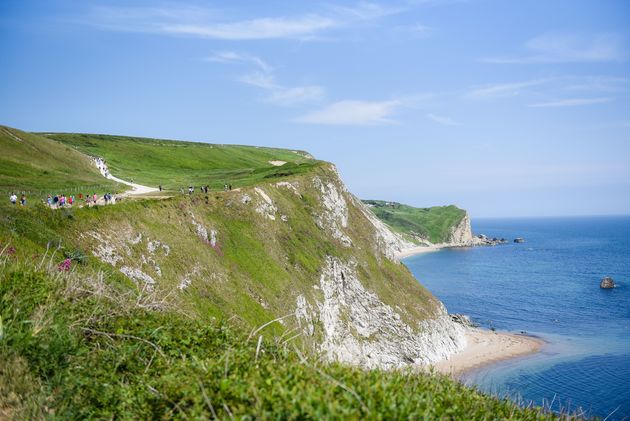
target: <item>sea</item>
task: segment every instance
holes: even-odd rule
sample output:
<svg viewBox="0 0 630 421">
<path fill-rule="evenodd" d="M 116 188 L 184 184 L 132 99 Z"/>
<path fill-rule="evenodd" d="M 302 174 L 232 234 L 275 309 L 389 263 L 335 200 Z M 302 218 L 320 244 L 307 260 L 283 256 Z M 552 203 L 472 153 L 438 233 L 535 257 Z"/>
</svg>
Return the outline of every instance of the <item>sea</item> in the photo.
<svg viewBox="0 0 630 421">
<path fill-rule="evenodd" d="M 537 218 L 519 219 L 474 219 L 473 233 L 508 239 L 509 243 L 495 246 L 447 249 L 408 257 L 403 261 L 420 282 L 444 303 L 450 313 L 465 313 L 482 327 L 539 336 L 547 342 L 540 353 L 489 365 L 466 374 L 461 380 L 486 392 L 511 398 L 524 405 L 543 405 L 553 411 L 581 414 L 614 420 L 630 419 L 630 216 L 606 217 Z M 618 287 L 609 290 L 599 289 L 600 280 L 606 276 L 612 277 Z M 525 243 L 513 243 L 515 237 L 524 237 Z"/>
</svg>

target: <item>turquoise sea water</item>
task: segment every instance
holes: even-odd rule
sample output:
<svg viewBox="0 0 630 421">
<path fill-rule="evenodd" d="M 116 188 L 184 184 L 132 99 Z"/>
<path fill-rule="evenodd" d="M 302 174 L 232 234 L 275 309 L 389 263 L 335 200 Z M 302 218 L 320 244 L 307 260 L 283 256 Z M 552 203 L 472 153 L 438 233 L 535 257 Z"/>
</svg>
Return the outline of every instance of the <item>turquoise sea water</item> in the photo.
<svg viewBox="0 0 630 421">
<path fill-rule="evenodd" d="M 630 217 L 587 217 L 581 218 L 490 219 L 473 221 L 473 231 L 493 237 L 524 237 L 527 243 L 460 249 L 450 249 L 408 257 L 404 262 L 423 285 L 444 302 L 451 313 L 465 313 L 482 326 L 504 331 L 525 332 L 544 338 L 547 343 L 539 354 L 492 365 L 468 374 L 462 379 L 484 390 L 540 404 L 553 402 L 552 409 L 573 410 L 580 407 L 589 415 L 605 417 L 612 413 L 608 420 L 630 418 Z M 612 290 L 600 290 L 599 283 L 603 276 L 612 276 L 619 287 Z"/>
</svg>

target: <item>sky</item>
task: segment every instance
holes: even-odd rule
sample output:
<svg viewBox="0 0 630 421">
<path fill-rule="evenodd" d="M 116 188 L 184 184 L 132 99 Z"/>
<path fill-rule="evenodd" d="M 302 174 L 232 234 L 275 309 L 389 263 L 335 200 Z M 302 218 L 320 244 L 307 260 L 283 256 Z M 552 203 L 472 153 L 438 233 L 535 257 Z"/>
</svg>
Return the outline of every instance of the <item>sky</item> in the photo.
<svg viewBox="0 0 630 421">
<path fill-rule="evenodd" d="M 319 159 L 335 162 L 350 190 L 361 198 L 392 200 L 416 206 L 455 204 L 468 210 L 473 217 L 556 216 L 630 214 L 630 2 L 622 0 L 561 0 L 539 1 L 470 0 L 310 1 L 228 1 L 0 0 L 0 123 L 25 130 L 116 134 L 220 143 L 271 146 L 307 150 Z"/>
</svg>

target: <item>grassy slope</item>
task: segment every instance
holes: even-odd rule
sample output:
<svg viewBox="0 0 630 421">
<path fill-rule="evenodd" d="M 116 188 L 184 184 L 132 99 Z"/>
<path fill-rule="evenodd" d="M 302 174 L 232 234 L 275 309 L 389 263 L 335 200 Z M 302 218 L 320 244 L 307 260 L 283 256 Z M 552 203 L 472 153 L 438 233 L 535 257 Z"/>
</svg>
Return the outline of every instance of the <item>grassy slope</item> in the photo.
<svg viewBox="0 0 630 421">
<path fill-rule="evenodd" d="M 116 136 L 60 133 L 61 134 L 45 134 L 49 137 L 90 155 L 104 157 L 112 173 L 119 178 L 153 186 L 162 185 L 167 189 L 178 190 L 182 187 L 208 185 L 215 189 L 222 189 L 226 182 L 236 187 L 254 184 L 263 180 L 307 172 L 319 163 L 303 152 L 280 149 L 245 146 L 211 144 Z M 268 161 L 286 161 L 285 165 L 278 167 L 271 165 Z"/>
<path fill-rule="evenodd" d="M 99 275 L 90 265 L 80 266 L 68 273 L 55 271 L 56 259 L 33 258 L 20 243 L 13 257 L 4 252 L 0 258 L 0 419 L 196 419 L 246 417 L 282 419 L 553 419 L 536 409 L 521 409 L 511 402 L 486 396 L 446 378 L 408 371 L 368 371 L 303 359 L 292 345 L 270 337 L 261 343 L 248 339 L 243 331 L 220 322 L 207 322 L 189 318 L 175 309 L 149 310 L 148 300 L 126 286 L 111 281 L 99 282 Z"/>
<path fill-rule="evenodd" d="M 411 240 L 416 235 L 426 239 L 433 243 L 438 243 L 447 242 L 450 234 L 451 228 L 459 223 L 465 215 L 465 211 L 453 205 L 447 206 L 441 206 L 426 208 L 418 208 L 394 202 L 389 202 L 373 200 L 365 200 L 364 203 L 368 204 L 377 217 L 386 223 L 396 231 L 405 234 L 409 234 Z"/>
<path fill-rule="evenodd" d="M 108 189 L 115 192 L 118 188 L 117 184 L 103 178 L 96 168 L 91 164 L 86 156 L 67 146 L 47 138 L 0 125 L 0 191 L 4 194 L 8 195 L 10 191 L 20 192 L 24 191 L 31 196 L 38 196 L 56 193 L 68 193 L 79 187 L 94 186 L 101 186 L 100 190 Z"/>
</svg>

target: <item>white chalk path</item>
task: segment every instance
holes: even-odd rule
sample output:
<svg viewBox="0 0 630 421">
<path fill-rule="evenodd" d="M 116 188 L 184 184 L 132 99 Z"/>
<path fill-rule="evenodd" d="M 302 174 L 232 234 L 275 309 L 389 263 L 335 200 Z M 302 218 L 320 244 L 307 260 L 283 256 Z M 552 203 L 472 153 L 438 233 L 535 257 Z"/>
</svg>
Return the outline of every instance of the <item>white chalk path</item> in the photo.
<svg viewBox="0 0 630 421">
<path fill-rule="evenodd" d="M 93 161 L 103 176 L 106 178 L 126 185 L 133 188 L 123 193 L 123 195 L 133 196 L 136 195 L 142 195 L 144 194 L 157 192 L 160 190 L 157 188 L 151 187 L 138 184 L 126 181 L 112 175 L 109 170 L 107 166 L 102 158 L 94 158 Z"/>
</svg>

